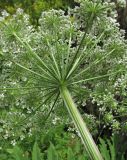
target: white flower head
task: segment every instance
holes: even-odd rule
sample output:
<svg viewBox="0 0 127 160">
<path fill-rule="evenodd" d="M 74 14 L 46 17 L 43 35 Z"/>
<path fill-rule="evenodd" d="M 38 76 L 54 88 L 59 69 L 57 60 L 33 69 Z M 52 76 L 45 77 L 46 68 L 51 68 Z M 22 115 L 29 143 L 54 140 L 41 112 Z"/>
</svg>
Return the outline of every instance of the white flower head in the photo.
<svg viewBox="0 0 127 160">
<path fill-rule="evenodd" d="M 17 14 L 22 15 L 23 13 L 23 9 L 19 8 L 18 8 L 16 12 Z"/>
<path fill-rule="evenodd" d="M 3 92 L 1 95 L 0 93 L 0 99 L 3 100 L 5 96 L 4 96 Z"/>
<path fill-rule="evenodd" d="M 5 17 L 9 16 L 9 13 L 5 10 L 4 9 L 1 13 L 3 17 Z"/>
<path fill-rule="evenodd" d="M 126 7 L 126 0 L 117 0 L 117 3 L 122 7 Z"/>
<path fill-rule="evenodd" d="M 11 141 L 11 143 L 14 147 L 16 144 L 16 140 L 15 139 Z"/>
</svg>

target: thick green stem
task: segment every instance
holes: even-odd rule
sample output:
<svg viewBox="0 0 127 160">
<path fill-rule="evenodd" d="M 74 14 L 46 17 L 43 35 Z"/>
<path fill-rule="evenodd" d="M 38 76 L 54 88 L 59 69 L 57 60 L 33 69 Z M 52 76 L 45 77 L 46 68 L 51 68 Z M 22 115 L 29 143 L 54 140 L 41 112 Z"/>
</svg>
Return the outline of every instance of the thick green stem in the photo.
<svg viewBox="0 0 127 160">
<path fill-rule="evenodd" d="M 61 95 L 65 103 L 69 113 L 70 114 L 72 119 L 73 119 L 74 123 L 80 134 L 82 140 L 89 155 L 91 160 L 103 160 L 103 159 L 97 147 L 97 146 L 94 141 L 88 129 L 79 112 L 77 108 L 75 103 L 74 102 L 68 89 L 64 86 L 62 86 L 61 89 Z"/>
</svg>

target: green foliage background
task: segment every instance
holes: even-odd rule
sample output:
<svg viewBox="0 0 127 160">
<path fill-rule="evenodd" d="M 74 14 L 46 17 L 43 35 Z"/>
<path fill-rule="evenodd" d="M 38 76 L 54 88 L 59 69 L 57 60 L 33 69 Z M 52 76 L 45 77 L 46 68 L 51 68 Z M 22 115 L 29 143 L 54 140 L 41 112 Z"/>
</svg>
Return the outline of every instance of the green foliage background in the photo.
<svg viewBox="0 0 127 160">
<path fill-rule="evenodd" d="M 26 13 L 30 15 L 32 23 L 37 24 L 38 24 L 38 20 L 40 16 L 42 11 L 54 8 L 57 9 L 65 9 L 69 7 L 70 5 L 70 7 L 74 6 L 74 0 L 1 0 L 0 3 L 0 9 L 3 10 L 3 9 L 10 13 L 11 14 L 15 13 L 16 9 L 18 8 L 22 8 Z"/>
</svg>

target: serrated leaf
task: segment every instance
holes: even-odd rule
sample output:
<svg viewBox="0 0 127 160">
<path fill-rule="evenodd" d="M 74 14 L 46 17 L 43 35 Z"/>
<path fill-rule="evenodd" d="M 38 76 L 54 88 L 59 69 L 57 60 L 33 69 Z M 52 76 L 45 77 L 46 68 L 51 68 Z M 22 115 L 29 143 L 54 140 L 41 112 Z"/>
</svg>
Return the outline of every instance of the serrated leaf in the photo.
<svg viewBox="0 0 127 160">
<path fill-rule="evenodd" d="M 41 153 L 39 148 L 37 142 L 35 142 L 33 147 L 32 156 L 32 160 L 42 160 L 41 157 Z"/>
<path fill-rule="evenodd" d="M 13 156 L 15 160 L 27 160 L 27 157 L 25 158 L 22 150 L 17 146 L 16 146 L 12 149 L 7 149 L 7 152 L 11 154 L 13 155 L 11 156 Z"/>
<path fill-rule="evenodd" d="M 67 160 L 75 160 L 75 157 L 71 148 L 68 148 L 68 153 Z"/>
<path fill-rule="evenodd" d="M 47 160 L 58 160 L 58 155 L 53 144 L 51 143 L 50 142 L 50 146 L 47 152 Z"/>
<path fill-rule="evenodd" d="M 99 141 L 100 139 L 100 146 L 99 144 L 100 148 L 99 146 L 100 150 L 100 151 L 102 155 L 105 160 L 112 160 L 110 158 L 110 154 L 108 149 L 107 146 L 106 142 L 102 139 L 100 137 Z"/>
</svg>

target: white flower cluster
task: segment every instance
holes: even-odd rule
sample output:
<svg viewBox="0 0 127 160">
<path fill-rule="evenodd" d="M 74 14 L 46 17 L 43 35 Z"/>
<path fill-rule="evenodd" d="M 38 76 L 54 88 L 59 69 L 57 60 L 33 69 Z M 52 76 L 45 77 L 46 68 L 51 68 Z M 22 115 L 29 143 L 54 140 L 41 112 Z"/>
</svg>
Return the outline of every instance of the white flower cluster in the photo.
<svg viewBox="0 0 127 160">
<path fill-rule="evenodd" d="M 60 118 L 59 117 L 55 117 L 52 121 L 52 124 L 56 125 L 60 120 Z"/>
<path fill-rule="evenodd" d="M 3 100 L 5 96 L 4 97 L 4 93 L 3 93 L 1 94 L 0 95 L 0 99 Z"/>
<path fill-rule="evenodd" d="M 126 7 L 126 0 L 117 0 L 118 5 L 121 7 Z"/>
</svg>

